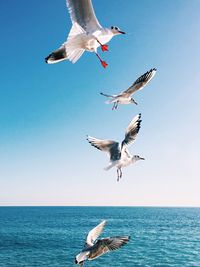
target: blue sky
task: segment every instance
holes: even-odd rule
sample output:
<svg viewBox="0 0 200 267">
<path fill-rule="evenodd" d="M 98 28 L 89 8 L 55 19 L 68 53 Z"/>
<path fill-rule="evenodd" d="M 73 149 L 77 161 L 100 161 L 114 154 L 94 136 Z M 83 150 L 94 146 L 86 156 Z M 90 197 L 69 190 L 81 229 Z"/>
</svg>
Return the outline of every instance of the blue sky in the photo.
<svg viewBox="0 0 200 267">
<path fill-rule="evenodd" d="M 199 123 L 200 71 L 200 37 L 199 33 L 200 23 L 199 11 L 200 4 L 198 0 L 181 0 L 171 1 L 147 0 L 137 1 L 127 0 L 103 1 L 93 0 L 96 15 L 103 26 L 117 25 L 129 34 L 122 36 L 118 36 L 109 43 L 109 52 L 105 53 L 99 52 L 109 65 L 105 71 L 94 54 L 85 53 L 77 63 L 64 62 L 52 65 L 45 64 L 44 59 L 50 52 L 57 48 L 64 42 L 71 27 L 71 22 L 64 1 L 29 1 L 21 0 L 10 4 L 6 1 L 1 1 L 0 20 L 2 26 L 0 48 L 1 48 L 0 109 L 0 205 L 147 205 L 170 206 L 200 206 L 200 173 L 199 169 L 200 127 Z M 124 176 L 120 183 L 116 183 L 116 169 L 106 172 L 102 169 L 108 164 L 107 156 L 91 147 L 86 140 L 87 134 L 100 138 L 122 140 L 125 129 L 132 118 L 140 112 L 142 113 L 142 126 L 137 140 L 131 148 L 131 152 L 145 157 L 146 161 L 124 169 Z M 122 106 L 115 112 L 111 110 L 111 106 L 104 104 L 104 98 L 99 95 L 100 91 L 115 93 L 127 88 L 136 78 L 153 67 L 158 69 L 156 76 L 144 90 L 136 94 L 135 98 L 139 105 Z"/>
</svg>

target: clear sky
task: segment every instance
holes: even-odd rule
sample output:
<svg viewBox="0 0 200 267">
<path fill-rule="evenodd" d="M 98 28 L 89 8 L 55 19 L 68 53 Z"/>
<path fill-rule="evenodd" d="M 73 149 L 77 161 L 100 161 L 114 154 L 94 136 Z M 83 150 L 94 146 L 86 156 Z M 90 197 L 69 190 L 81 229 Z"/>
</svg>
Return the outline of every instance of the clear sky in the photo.
<svg viewBox="0 0 200 267">
<path fill-rule="evenodd" d="M 48 66 L 43 59 L 64 42 L 71 27 L 71 23 L 64 0 L 29 1 L 23 0 L 10 2 L 3 0 L 0 5 L 1 42 L 0 79 L 0 205 L 142 205 L 175 206 L 200 206 L 200 162 L 199 158 L 200 142 L 200 109 L 199 105 L 200 95 L 200 1 L 196 0 L 137 0 L 108 0 L 93 0 L 96 15 L 103 26 L 117 25 L 129 34 L 115 37 L 109 44 L 110 51 L 105 53 L 99 52 L 109 65 L 106 70 L 102 68 L 94 54 L 85 53 L 77 63 L 64 62 Z M 90 146 L 85 139 L 87 134 L 100 138 L 107 138 L 121 141 L 124 136 L 124 131 L 131 119 L 140 112 L 142 113 L 142 126 L 136 142 L 130 149 L 131 153 L 145 157 L 146 161 L 141 161 L 125 169 L 123 179 L 117 184 L 115 168 L 107 172 L 102 169 L 109 163 L 105 154 Z M 115 93 L 127 88 L 136 78 L 154 66 L 158 69 L 156 76 L 146 88 L 134 95 L 138 105 L 121 106 L 117 111 L 112 111 L 110 106 L 104 104 L 104 98 L 99 95 L 100 91 Z"/>
</svg>

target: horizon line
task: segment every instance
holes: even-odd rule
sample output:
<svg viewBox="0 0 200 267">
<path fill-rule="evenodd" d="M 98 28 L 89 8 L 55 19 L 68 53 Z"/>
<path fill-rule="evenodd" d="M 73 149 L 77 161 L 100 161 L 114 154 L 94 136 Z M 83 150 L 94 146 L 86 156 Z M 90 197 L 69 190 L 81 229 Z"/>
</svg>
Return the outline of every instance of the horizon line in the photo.
<svg viewBox="0 0 200 267">
<path fill-rule="evenodd" d="M 161 206 L 157 205 L 105 205 L 107 206 L 103 205 L 0 205 L 0 208 L 7 207 L 42 207 L 84 207 L 89 207 L 93 208 L 98 207 L 106 207 L 115 208 L 119 207 L 132 208 L 164 208 L 200 208 L 200 206 L 181 206 L 182 205 L 178 206 L 166 205 Z"/>
</svg>

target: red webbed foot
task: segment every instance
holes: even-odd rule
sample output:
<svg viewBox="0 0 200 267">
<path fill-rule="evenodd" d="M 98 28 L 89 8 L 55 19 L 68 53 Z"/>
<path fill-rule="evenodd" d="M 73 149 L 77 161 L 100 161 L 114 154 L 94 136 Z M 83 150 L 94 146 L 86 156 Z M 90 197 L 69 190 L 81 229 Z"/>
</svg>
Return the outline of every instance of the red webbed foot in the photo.
<svg viewBox="0 0 200 267">
<path fill-rule="evenodd" d="M 108 45 L 101 45 L 101 48 L 103 52 L 108 51 Z"/>
<path fill-rule="evenodd" d="M 101 66 L 102 64 L 103 68 L 105 68 L 109 65 L 104 61 L 101 61 Z"/>
</svg>

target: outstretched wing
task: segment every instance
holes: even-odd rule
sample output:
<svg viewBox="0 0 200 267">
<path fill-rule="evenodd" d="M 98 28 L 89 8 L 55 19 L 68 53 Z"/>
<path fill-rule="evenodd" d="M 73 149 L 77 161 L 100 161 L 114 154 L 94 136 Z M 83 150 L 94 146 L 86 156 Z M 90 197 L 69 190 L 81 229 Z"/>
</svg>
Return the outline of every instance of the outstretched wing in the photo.
<svg viewBox="0 0 200 267">
<path fill-rule="evenodd" d="M 154 76 L 155 75 L 157 70 L 154 68 L 148 71 L 144 74 L 139 77 L 129 88 L 121 93 L 121 94 L 129 96 L 135 92 L 142 89 L 143 87 L 147 85 Z"/>
<path fill-rule="evenodd" d="M 117 95 L 111 95 L 100 92 L 100 94 L 106 97 L 111 98 L 113 98 Z"/>
<path fill-rule="evenodd" d="M 73 23 L 77 22 L 87 33 L 92 33 L 97 30 L 102 28 L 97 19 L 93 8 L 92 1 L 90 0 L 66 0 L 67 5 L 70 15 L 72 22 Z"/>
<path fill-rule="evenodd" d="M 86 241 L 87 246 L 93 246 L 94 242 L 99 236 L 103 230 L 104 227 L 106 223 L 106 220 L 104 220 L 90 231 L 87 236 Z"/>
<path fill-rule="evenodd" d="M 125 133 L 125 137 L 123 141 L 122 142 L 122 148 L 124 144 L 128 145 L 135 141 L 136 138 L 140 128 L 141 122 L 142 121 L 141 118 L 141 114 L 139 114 L 135 116 L 130 123 L 127 128 Z"/>
<path fill-rule="evenodd" d="M 89 260 L 92 259 L 96 258 L 108 252 L 118 249 L 124 245 L 127 244 L 130 239 L 130 236 L 118 236 L 114 237 L 111 237 L 98 240 L 96 244 L 94 245 L 90 254 L 90 256 Z"/>
<path fill-rule="evenodd" d="M 93 138 L 95 137 L 88 136 L 87 139 L 90 144 L 98 149 L 102 151 L 108 152 L 110 157 L 110 160 L 116 160 L 120 159 L 121 153 L 119 146 L 119 143 L 115 141 L 111 140 L 104 140 Z"/>
</svg>

